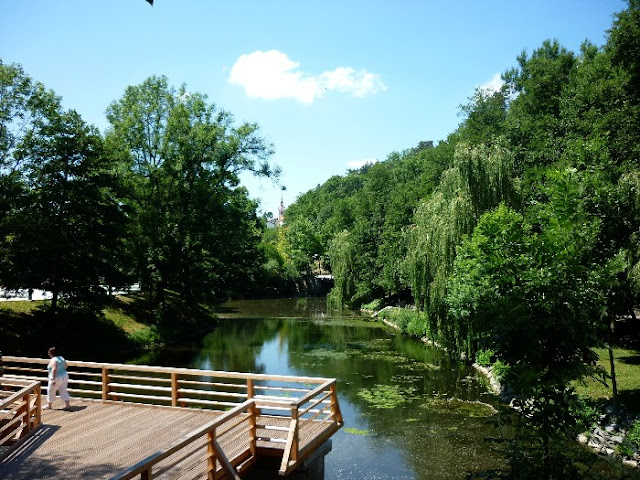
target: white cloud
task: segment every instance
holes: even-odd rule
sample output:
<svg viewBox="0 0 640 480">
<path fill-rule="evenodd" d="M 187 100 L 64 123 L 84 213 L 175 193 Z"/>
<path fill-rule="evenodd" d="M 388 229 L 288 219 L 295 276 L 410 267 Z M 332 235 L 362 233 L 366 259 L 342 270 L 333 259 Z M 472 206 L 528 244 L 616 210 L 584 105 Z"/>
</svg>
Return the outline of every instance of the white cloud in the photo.
<svg viewBox="0 0 640 480">
<path fill-rule="evenodd" d="M 379 76 L 365 70 L 357 71 L 350 67 L 339 67 L 331 71 L 327 71 L 315 76 L 300 70 L 300 63 L 292 61 L 286 54 L 276 50 L 265 51 L 257 51 L 241 55 L 231 69 L 229 76 L 229 83 L 241 86 L 249 97 L 271 100 L 287 98 L 296 100 L 303 103 L 311 103 L 329 91 L 336 91 L 349 94 L 358 97 L 363 97 L 386 89 Z"/>
<path fill-rule="evenodd" d="M 477 88 L 481 90 L 485 93 L 489 94 L 500 91 L 501 87 L 506 83 L 502 80 L 500 73 L 496 73 L 492 78 L 483 84 L 477 87 Z"/>
<path fill-rule="evenodd" d="M 349 169 L 358 169 L 368 164 L 372 164 L 377 162 L 378 160 L 377 159 L 369 158 L 370 159 L 348 161 L 347 165 Z"/>
<path fill-rule="evenodd" d="M 353 68 L 347 67 L 339 67 L 332 71 L 325 72 L 320 75 L 320 83 L 328 90 L 336 90 L 345 93 L 350 93 L 357 97 L 363 97 L 369 94 L 373 94 L 386 89 L 386 86 L 383 84 L 378 75 L 363 70 L 356 72 Z"/>
</svg>

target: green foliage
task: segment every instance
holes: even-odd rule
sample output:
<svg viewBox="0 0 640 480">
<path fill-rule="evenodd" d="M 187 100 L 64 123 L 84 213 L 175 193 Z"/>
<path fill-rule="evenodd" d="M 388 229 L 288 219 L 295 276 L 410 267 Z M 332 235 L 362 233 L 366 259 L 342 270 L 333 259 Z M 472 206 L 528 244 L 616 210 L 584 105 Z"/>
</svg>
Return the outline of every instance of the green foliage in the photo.
<svg viewBox="0 0 640 480">
<path fill-rule="evenodd" d="M 640 2 L 637 0 L 628 0 L 628 8 L 617 14 L 612 27 L 609 31 L 609 38 L 606 47 L 607 51 L 611 54 L 611 59 L 613 64 L 619 67 L 628 74 L 629 80 L 626 86 L 631 97 L 637 103 L 640 98 Z"/>
<path fill-rule="evenodd" d="M 380 409 L 392 409 L 404 404 L 407 400 L 415 391 L 415 387 L 402 387 L 398 385 L 376 385 L 370 389 L 362 388 L 357 395 L 373 408 Z"/>
<path fill-rule="evenodd" d="M 329 248 L 329 254 L 331 258 L 332 271 L 335 283 L 333 288 L 327 298 L 330 308 L 340 308 L 343 304 L 351 301 L 355 291 L 355 287 L 353 279 L 353 260 L 355 253 L 351 235 L 348 231 L 343 231 L 334 237 Z"/>
<path fill-rule="evenodd" d="M 125 285 L 127 257 L 121 246 L 128 223 L 122 207 L 122 190 L 112 170 L 111 160 L 96 129 L 85 124 L 75 111 L 63 112 L 50 106 L 46 117 L 34 122 L 11 153 L 13 160 L 18 163 L 23 189 L 21 194 L 14 199 L 15 214 L 8 225 L 8 235 L 4 237 L 5 263 L 0 281 L 7 288 L 42 288 L 53 292 L 52 308 L 56 308 L 59 295 L 72 306 L 99 306 L 103 304 L 106 292 L 100 285 Z M 112 252 L 119 250 L 121 254 L 115 261 Z"/>
<path fill-rule="evenodd" d="M 363 304 L 361 307 L 362 310 L 375 312 L 379 310 L 384 307 L 384 303 L 382 299 L 374 299 L 373 301 Z"/>
<path fill-rule="evenodd" d="M 627 433 L 625 437 L 624 442 L 625 447 L 632 452 L 636 452 L 640 451 L 640 420 L 636 420 L 632 425 Z"/>
<path fill-rule="evenodd" d="M 504 363 L 500 360 L 496 360 L 492 365 L 492 373 L 495 377 L 498 382 L 502 382 L 506 379 L 509 374 L 510 366 Z"/>
<path fill-rule="evenodd" d="M 433 333 L 430 329 L 428 314 L 417 310 L 402 308 L 390 308 L 379 312 L 378 316 L 383 319 L 387 320 L 404 332 L 420 338 L 426 337 L 433 340 Z"/>
<path fill-rule="evenodd" d="M 0 285 L 11 288 L 42 288 L 54 292 L 53 310 L 61 297 L 69 307 L 100 309 L 106 300 L 105 289 L 140 282 L 154 305 L 159 307 L 158 322 L 167 314 L 166 292 L 175 291 L 190 300 L 205 300 L 248 293 L 273 271 L 285 276 L 288 269 L 266 267 L 269 260 L 278 262 L 274 253 L 259 248 L 262 226 L 256 215 L 257 205 L 238 181 L 242 172 L 276 178 L 279 172 L 267 162 L 273 149 L 261 138 L 257 124 L 234 124 L 233 117 L 208 102 L 206 96 L 171 87 L 165 77 L 152 77 L 138 86 L 129 86 L 121 99 L 111 104 L 106 115 L 112 126 L 104 139 L 94 127 L 86 125 L 75 111 L 63 112 L 58 97 L 24 74 L 20 66 L 0 64 Z"/>
<path fill-rule="evenodd" d="M 492 363 L 492 357 L 495 353 L 495 351 L 490 349 L 481 349 L 476 352 L 475 359 L 477 364 L 484 366 L 490 366 Z"/>
<path fill-rule="evenodd" d="M 446 165 L 450 162 L 450 146 L 444 141 L 435 148 L 431 142 L 424 142 L 418 148 L 399 153 L 391 153 L 385 161 L 352 171 L 345 177 L 332 177 L 324 184 L 300 196 L 296 202 L 287 209 L 287 220 L 292 225 L 304 218 L 310 221 L 321 250 L 329 253 L 332 272 L 342 291 L 331 295 L 335 300 L 356 305 L 376 297 L 391 296 L 407 296 L 408 283 L 404 266 L 406 247 L 404 231 L 410 223 L 415 207 L 419 201 L 431 192 Z M 348 243 L 358 255 L 350 255 L 346 249 L 345 234 L 349 238 Z M 348 274 L 348 278 L 341 278 L 341 273 Z M 332 254 L 332 249 L 337 250 L 337 256 Z"/>
<path fill-rule="evenodd" d="M 239 174 L 244 171 L 263 176 L 278 175 L 267 162 L 273 150 L 259 135 L 258 127 L 254 124 L 234 125 L 232 115 L 207 102 L 207 96 L 171 87 L 165 77 L 151 77 L 140 85 L 128 87 L 123 97 L 109 106 L 107 116 L 112 126 L 108 140 L 119 146 L 128 163 L 127 176 L 134 190 L 131 201 L 136 227 L 133 239 L 137 271 L 145 290 L 154 295 L 156 302 L 164 304 L 164 292 L 168 289 L 175 290 L 190 299 L 210 300 L 215 297 L 246 293 L 262 265 L 258 247 L 260 240 L 259 223 L 255 213 L 257 204 L 249 199 L 246 189 L 239 186 Z"/>
<path fill-rule="evenodd" d="M 452 269 L 457 247 L 465 236 L 471 233 L 480 215 L 502 201 L 516 203 L 517 188 L 513 173 L 513 160 L 509 151 L 498 145 L 487 147 L 471 147 L 460 144 L 456 149 L 452 168 L 444 173 L 437 191 L 418 207 L 414 218 L 415 224 L 407 233 L 409 246 L 406 265 L 411 273 L 412 292 L 417 305 L 429 312 L 432 324 L 432 330 L 440 333 L 440 340 L 452 345 L 463 332 L 449 329 L 445 322 L 446 314 L 445 307 L 446 285 Z"/>
<path fill-rule="evenodd" d="M 370 434 L 371 433 L 367 430 L 362 430 L 349 427 L 344 428 L 345 433 L 355 435 L 365 436 L 369 436 Z"/>
<path fill-rule="evenodd" d="M 310 273 L 314 266 L 314 257 L 324 254 L 323 246 L 310 220 L 306 218 L 302 218 L 289 223 L 285 229 L 285 234 L 287 242 L 289 246 L 289 256 L 296 271 L 303 273 Z"/>
<path fill-rule="evenodd" d="M 522 393 L 538 382 L 563 387 L 571 380 L 590 373 L 588 366 L 595 360 L 589 347 L 598 341 L 599 322 L 606 306 L 606 284 L 617 272 L 615 265 L 601 266 L 591 261 L 599 230 L 599 221 L 582 211 L 578 179 L 573 172 L 556 175 L 546 193 L 551 201 L 532 211 L 532 223 L 504 206 L 483 216 L 471 239 L 460 248 L 448 298 L 451 317 L 467 335 L 460 338 L 472 342 L 461 347 L 473 351 L 479 344 L 494 349 L 496 356 L 511 366 L 509 382 L 516 389 L 523 388 Z"/>
</svg>

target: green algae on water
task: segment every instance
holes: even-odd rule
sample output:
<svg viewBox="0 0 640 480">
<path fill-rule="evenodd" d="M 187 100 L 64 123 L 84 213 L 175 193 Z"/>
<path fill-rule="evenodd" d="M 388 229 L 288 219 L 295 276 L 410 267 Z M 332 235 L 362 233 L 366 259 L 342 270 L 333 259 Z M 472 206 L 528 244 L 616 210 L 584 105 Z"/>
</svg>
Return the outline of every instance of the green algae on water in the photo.
<svg viewBox="0 0 640 480">
<path fill-rule="evenodd" d="M 301 353 L 303 355 L 309 357 L 321 359 L 330 359 L 343 361 L 350 357 L 349 356 L 348 353 L 343 351 L 338 351 L 320 348 Z"/>
<path fill-rule="evenodd" d="M 368 430 L 362 430 L 354 428 L 349 427 L 345 427 L 344 429 L 345 433 L 355 435 L 365 436 L 369 436 L 370 434 Z"/>
<path fill-rule="evenodd" d="M 483 402 L 475 401 L 471 402 L 462 400 L 455 398 L 446 399 L 434 398 L 428 401 L 420 407 L 435 413 L 446 414 L 451 414 L 469 417 L 489 417 L 495 415 L 498 411 L 492 406 Z"/>
<path fill-rule="evenodd" d="M 358 392 L 358 396 L 360 397 L 372 407 L 380 409 L 390 409 L 395 408 L 403 404 L 412 397 L 416 390 L 414 387 L 402 387 L 395 385 L 381 385 L 379 384 L 370 389 L 362 389 Z"/>
</svg>

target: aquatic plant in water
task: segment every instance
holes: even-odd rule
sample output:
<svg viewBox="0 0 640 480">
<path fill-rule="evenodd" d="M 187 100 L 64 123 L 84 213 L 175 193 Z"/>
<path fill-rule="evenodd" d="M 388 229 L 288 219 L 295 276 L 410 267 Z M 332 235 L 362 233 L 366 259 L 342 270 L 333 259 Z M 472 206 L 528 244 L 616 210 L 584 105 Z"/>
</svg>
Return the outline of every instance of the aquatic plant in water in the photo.
<svg viewBox="0 0 640 480">
<path fill-rule="evenodd" d="M 358 396 L 365 400 L 368 404 L 374 408 L 383 409 L 390 409 L 395 408 L 405 403 L 415 393 L 416 389 L 413 387 L 404 387 L 393 385 L 381 385 L 379 384 L 370 389 L 362 389 L 358 392 Z"/>
<path fill-rule="evenodd" d="M 350 434 L 364 436 L 369 436 L 370 434 L 368 430 L 362 430 L 354 428 L 349 427 L 345 427 L 347 428 L 344 428 L 345 433 Z"/>
<path fill-rule="evenodd" d="M 469 417 L 489 417 L 494 415 L 498 412 L 493 406 L 479 401 L 465 401 L 460 399 L 454 398 L 445 399 L 441 398 L 432 398 L 420 407 L 435 413 L 446 414 L 451 414 Z"/>
</svg>

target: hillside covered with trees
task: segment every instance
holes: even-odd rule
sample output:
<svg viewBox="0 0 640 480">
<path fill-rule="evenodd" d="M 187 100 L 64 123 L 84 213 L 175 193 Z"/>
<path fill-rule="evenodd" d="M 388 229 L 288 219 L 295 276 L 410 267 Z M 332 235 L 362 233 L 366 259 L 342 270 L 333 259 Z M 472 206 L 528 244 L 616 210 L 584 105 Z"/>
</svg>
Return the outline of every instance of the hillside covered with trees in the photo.
<svg viewBox="0 0 640 480">
<path fill-rule="evenodd" d="M 602 48 L 585 41 L 578 52 L 569 51 L 553 40 L 545 41 L 538 49 L 518 55 L 516 66 L 502 73 L 503 85 L 499 91 L 478 90 L 460 110 L 464 120 L 446 140 L 392 153 L 385 160 L 333 178 L 301 196 L 286 211 L 290 230 L 305 228 L 317 244 L 316 254 L 328 256 L 336 284 L 328 299 L 334 305 L 366 306 L 404 303 L 415 306 L 417 312 L 401 325 L 409 334 L 426 337 L 472 360 L 484 355 L 504 366 L 503 379 L 516 397 L 521 417 L 539 433 L 545 461 L 554 453 L 550 442 L 554 435 L 575 434 L 577 398 L 573 394 L 573 382 L 594 375 L 605 378 L 606 372 L 596 369 L 593 347 L 612 344 L 614 319 L 624 317 L 634 319 L 640 293 L 640 1 L 630 0 L 627 9 L 616 15 Z"/>
</svg>

